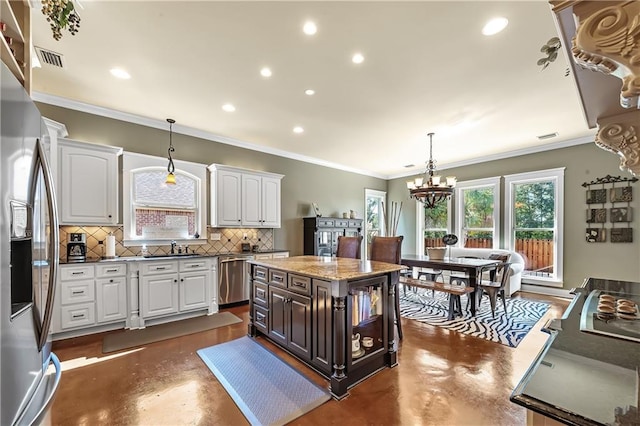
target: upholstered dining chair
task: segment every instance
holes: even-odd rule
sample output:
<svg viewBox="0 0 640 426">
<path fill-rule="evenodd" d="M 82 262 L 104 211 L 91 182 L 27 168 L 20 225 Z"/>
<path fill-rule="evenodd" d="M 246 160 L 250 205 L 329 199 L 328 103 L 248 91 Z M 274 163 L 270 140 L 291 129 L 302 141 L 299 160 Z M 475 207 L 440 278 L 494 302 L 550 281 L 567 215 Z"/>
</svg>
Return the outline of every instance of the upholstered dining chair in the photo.
<svg viewBox="0 0 640 426">
<path fill-rule="evenodd" d="M 512 274 L 511 263 L 507 262 L 503 262 L 493 269 L 490 275 L 492 278 L 485 281 L 483 278 L 479 284 L 479 287 L 483 294 L 487 294 L 491 305 L 492 317 L 495 317 L 495 311 L 497 298 L 500 297 L 503 303 L 505 317 L 507 314 L 507 310 L 505 296 L 505 287 L 509 281 L 511 274 Z M 478 302 L 478 308 L 480 304 L 481 296 Z"/>
<path fill-rule="evenodd" d="M 352 237 L 346 236 L 338 236 L 337 249 L 336 256 L 339 257 L 358 259 L 362 258 L 361 257 L 361 245 L 363 237 L 361 236 L 356 236 Z"/>
<path fill-rule="evenodd" d="M 401 260 L 401 249 L 403 238 L 403 236 L 384 237 L 378 236 L 372 236 L 369 260 L 396 264 L 400 264 Z M 400 299 L 398 288 L 396 288 L 395 295 L 395 318 L 399 339 L 403 339 L 400 314 Z"/>
</svg>

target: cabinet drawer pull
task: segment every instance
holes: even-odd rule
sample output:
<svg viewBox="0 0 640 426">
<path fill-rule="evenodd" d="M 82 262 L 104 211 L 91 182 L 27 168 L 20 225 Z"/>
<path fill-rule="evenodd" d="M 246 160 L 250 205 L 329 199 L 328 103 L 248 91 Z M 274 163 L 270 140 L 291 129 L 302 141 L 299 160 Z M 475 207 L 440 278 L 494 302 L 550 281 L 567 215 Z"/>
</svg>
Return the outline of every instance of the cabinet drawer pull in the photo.
<svg viewBox="0 0 640 426">
<path fill-rule="evenodd" d="M 259 312 L 256 312 L 256 317 L 257 321 L 262 322 L 264 322 L 264 320 L 266 317 L 267 316 Z"/>
<path fill-rule="evenodd" d="M 196 268 L 201 267 L 204 265 L 198 264 L 193 264 L 189 266 L 192 268 Z"/>
<path fill-rule="evenodd" d="M 84 275 L 84 271 L 81 271 L 77 272 L 73 272 L 70 274 L 75 275 Z"/>
<path fill-rule="evenodd" d="M 105 271 L 107 272 L 118 272 L 118 269 L 109 269 L 107 270 Z"/>
<path fill-rule="evenodd" d="M 292 285 L 298 287 L 302 288 L 306 288 L 307 287 L 306 283 L 302 282 L 291 281 Z"/>
<path fill-rule="evenodd" d="M 72 295 L 84 294 L 84 290 L 74 290 L 73 292 L 72 290 Z"/>
<path fill-rule="evenodd" d="M 282 276 L 274 275 L 273 278 L 274 281 L 283 282 L 284 278 Z"/>
<path fill-rule="evenodd" d="M 265 298 L 266 294 L 265 290 L 263 289 L 256 288 L 256 296 L 260 298 Z"/>
<path fill-rule="evenodd" d="M 165 267 L 158 267 L 154 268 L 154 270 L 164 270 L 167 268 Z"/>
<path fill-rule="evenodd" d="M 73 319 L 84 318 L 85 316 L 85 314 L 73 314 L 72 317 Z"/>
<path fill-rule="evenodd" d="M 263 278 L 265 278 L 266 275 L 264 271 L 256 271 L 255 273 L 256 277 Z"/>
</svg>

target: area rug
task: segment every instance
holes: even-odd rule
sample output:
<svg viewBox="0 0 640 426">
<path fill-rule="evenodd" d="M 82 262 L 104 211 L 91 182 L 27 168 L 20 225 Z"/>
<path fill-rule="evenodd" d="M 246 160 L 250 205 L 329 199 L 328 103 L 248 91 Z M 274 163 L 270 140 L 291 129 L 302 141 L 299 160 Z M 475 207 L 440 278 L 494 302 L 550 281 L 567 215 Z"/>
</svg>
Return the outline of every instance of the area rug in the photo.
<svg viewBox="0 0 640 426">
<path fill-rule="evenodd" d="M 253 425 L 281 425 L 287 423 L 324 403 L 330 399 L 330 393 L 310 381 L 271 352 L 249 337 L 245 336 L 235 340 L 198 350 L 198 354 L 227 391 L 246 418 Z"/>
<path fill-rule="evenodd" d="M 507 306 L 507 315 L 504 314 L 504 310 L 501 299 L 497 301 L 495 318 L 492 317 L 489 301 L 485 296 L 481 304 L 481 308 L 474 317 L 464 309 L 464 317 L 457 317 L 453 320 L 448 320 L 448 294 L 436 291 L 435 296 L 431 297 L 431 291 L 421 289 L 416 292 L 408 289 L 405 293 L 401 288 L 400 307 L 402 317 L 415 320 L 505 345 L 515 348 L 549 308 L 548 303 L 517 298 L 506 300 Z M 467 296 L 461 296 L 462 307 L 466 308 Z"/>
<path fill-rule="evenodd" d="M 162 324 L 150 326 L 143 329 L 135 330 L 128 330 L 109 334 L 104 337 L 102 353 L 106 353 L 139 346 L 203 331 L 242 322 L 242 320 L 230 312 L 220 312 L 207 316 L 203 316 Z"/>
</svg>

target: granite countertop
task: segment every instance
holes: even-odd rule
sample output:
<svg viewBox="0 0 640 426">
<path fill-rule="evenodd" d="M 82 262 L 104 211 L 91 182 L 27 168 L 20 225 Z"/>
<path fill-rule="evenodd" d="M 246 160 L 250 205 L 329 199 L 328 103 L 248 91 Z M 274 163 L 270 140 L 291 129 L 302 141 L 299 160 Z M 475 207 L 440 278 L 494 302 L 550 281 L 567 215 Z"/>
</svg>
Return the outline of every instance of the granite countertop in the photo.
<svg viewBox="0 0 640 426">
<path fill-rule="evenodd" d="M 584 288 L 577 290 L 574 299 L 561 320 L 555 320 L 545 329 L 551 336 L 511 395 L 512 401 L 534 411 L 571 425 L 629 424 L 621 421 L 622 417 L 640 408 L 640 397 L 637 393 L 640 380 L 638 373 L 640 366 L 640 343 L 634 341 L 581 330 L 582 311 L 587 309 L 585 302 L 590 292 L 596 290 L 630 293 L 640 296 L 640 283 L 595 279 L 585 280 Z M 640 320 L 626 322 L 621 326 L 640 328 Z"/>
<path fill-rule="evenodd" d="M 269 249 L 267 250 L 262 250 L 255 252 L 223 252 L 212 254 L 203 254 L 197 253 L 190 255 L 178 254 L 174 256 L 169 255 L 165 256 L 151 257 L 135 256 L 131 256 L 108 258 L 88 258 L 84 261 L 73 261 L 69 262 L 64 259 L 60 259 L 59 264 L 80 264 L 91 263 L 114 262 L 142 261 L 165 260 L 194 259 L 192 258 L 205 257 L 232 256 L 251 256 L 255 254 L 266 254 L 288 252 L 288 250 L 276 249 Z"/>
<path fill-rule="evenodd" d="M 334 258 L 318 256 L 297 256 L 287 258 L 256 260 L 248 260 L 249 263 L 314 277 L 332 280 L 347 280 L 379 275 L 385 273 L 403 270 L 405 266 L 380 262 L 343 258 Z"/>
</svg>

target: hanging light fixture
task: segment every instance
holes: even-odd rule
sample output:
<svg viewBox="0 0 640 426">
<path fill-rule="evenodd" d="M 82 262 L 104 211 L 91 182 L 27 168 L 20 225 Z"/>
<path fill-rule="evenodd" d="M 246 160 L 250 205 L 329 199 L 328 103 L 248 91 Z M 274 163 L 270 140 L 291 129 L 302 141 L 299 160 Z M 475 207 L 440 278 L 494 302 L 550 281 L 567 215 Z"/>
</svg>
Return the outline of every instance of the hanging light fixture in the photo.
<svg viewBox="0 0 640 426">
<path fill-rule="evenodd" d="M 416 178 L 412 181 L 407 181 L 407 187 L 411 198 L 421 202 L 428 208 L 434 208 L 438 202 L 447 200 L 453 194 L 457 179 L 453 176 L 447 176 L 443 182 L 440 175 L 435 175 L 436 168 L 432 155 L 432 138 L 435 133 L 428 133 L 430 149 L 429 159 L 426 170 L 423 177 Z"/>
<path fill-rule="evenodd" d="M 172 157 L 172 154 L 175 150 L 172 144 L 172 126 L 176 121 L 167 117 L 166 121 L 170 124 L 170 141 L 168 151 L 168 164 L 167 168 L 168 174 L 165 183 L 168 184 L 176 184 L 176 180 L 174 174 L 175 168 Z"/>
</svg>

